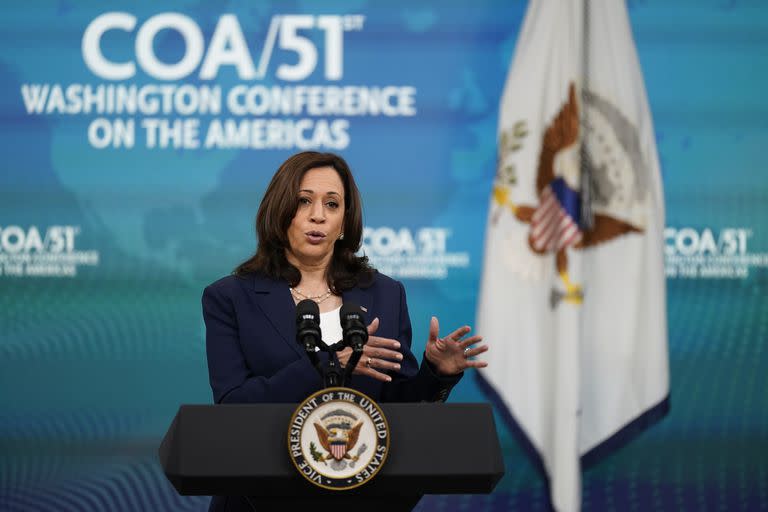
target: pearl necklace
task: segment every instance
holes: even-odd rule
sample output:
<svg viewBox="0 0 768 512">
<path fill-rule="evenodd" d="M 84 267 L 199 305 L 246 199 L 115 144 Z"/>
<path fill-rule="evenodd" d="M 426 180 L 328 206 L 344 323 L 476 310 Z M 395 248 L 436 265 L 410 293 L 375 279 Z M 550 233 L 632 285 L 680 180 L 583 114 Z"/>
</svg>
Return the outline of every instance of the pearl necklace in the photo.
<svg viewBox="0 0 768 512">
<path fill-rule="evenodd" d="M 328 288 L 326 292 L 322 294 L 315 296 L 310 296 L 306 295 L 296 288 L 288 287 L 294 299 L 297 301 L 304 299 L 312 300 L 319 304 L 329 298 L 332 294 L 331 290 Z"/>
</svg>

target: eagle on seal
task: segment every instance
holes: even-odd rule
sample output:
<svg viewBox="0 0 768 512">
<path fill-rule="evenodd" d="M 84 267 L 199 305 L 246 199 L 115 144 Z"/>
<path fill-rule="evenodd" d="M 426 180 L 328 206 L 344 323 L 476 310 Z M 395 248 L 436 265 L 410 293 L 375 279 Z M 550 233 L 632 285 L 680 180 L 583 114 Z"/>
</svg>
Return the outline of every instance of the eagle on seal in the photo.
<svg viewBox="0 0 768 512">
<path fill-rule="evenodd" d="M 328 414 L 322 418 L 322 424 L 315 421 L 314 426 L 316 430 L 320 444 L 329 454 L 324 456 L 321 460 L 327 460 L 332 458 L 338 461 L 345 459 L 356 461 L 359 457 L 349 453 L 355 446 L 358 440 L 363 422 L 359 421 L 353 425 L 351 420 L 357 419 L 347 411 L 337 410 Z"/>
</svg>

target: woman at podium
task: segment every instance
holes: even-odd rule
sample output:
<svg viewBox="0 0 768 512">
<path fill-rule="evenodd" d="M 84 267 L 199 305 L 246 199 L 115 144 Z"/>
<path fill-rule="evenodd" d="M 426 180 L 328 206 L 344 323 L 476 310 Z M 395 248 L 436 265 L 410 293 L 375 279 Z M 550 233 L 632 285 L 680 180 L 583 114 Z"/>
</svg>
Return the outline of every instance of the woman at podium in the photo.
<svg viewBox="0 0 768 512">
<path fill-rule="evenodd" d="M 210 382 L 215 403 L 298 402 L 323 387 L 323 382 L 304 350 L 296 341 L 296 303 L 308 299 L 318 303 L 323 342 L 330 345 L 341 339 L 340 308 L 343 302 L 357 303 L 367 313 L 369 338 L 351 381 L 351 386 L 378 401 L 443 401 L 467 368 L 487 366 L 485 362 L 471 359 L 487 350 L 477 335 L 469 335 L 470 327 L 463 326 L 440 338 L 438 320 L 431 318 L 425 352 L 420 366 L 411 350 L 411 325 L 403 284 L 373 270 L 365 256 L 356 255 L 361 245 L 363 225 L 361 200 L 350 169 L 341 157 L 330 153 L 304 152 L 292 156 L 281 165 L 271 180 L 259 208 L 256 221 L 258 246 L 255 254 L 237 267 L 233 274 L 217 281 L 205 289 L 202 299 Z M 353 349 L 345 348 L 337 354 L 342 368 L 349 360 Z"/>
</svg>

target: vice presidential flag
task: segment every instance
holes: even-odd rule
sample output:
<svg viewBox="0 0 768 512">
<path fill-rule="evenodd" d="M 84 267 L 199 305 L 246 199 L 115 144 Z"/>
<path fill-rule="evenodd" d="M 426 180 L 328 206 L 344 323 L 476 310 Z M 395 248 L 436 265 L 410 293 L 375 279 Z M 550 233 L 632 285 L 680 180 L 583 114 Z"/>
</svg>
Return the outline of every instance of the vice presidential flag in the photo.
<svg viewBox="0 0 768 512">
<path fill-rule="evenodd" d="M 547 479 L 552 505 L 561 512 L 580 509 L 580 462 L 592 460 L 667 412 L 669 389 L 663 243 L 664 210 L 659 168 L 649 108 L 624 2 L 613 0 L 530 0 L 501 102 L 498 135 L 498 164 L 489 213 L 477 324 L 480 332 L 493 343 L 490 365 L 479 373 L 481 382 L 523 440 Z"/>
</svg>

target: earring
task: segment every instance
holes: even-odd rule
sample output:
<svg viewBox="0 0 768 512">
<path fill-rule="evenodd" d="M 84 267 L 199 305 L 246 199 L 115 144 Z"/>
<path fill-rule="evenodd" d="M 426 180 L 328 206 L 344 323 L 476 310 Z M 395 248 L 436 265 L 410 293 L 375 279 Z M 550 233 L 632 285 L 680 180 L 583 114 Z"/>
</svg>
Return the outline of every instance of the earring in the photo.
<svg viewBox="0 0 768 512">
<path fill-rule="evenodd" d="M 342 232 L 338 238 L 338 240 L 343 240 L 344 238 L 344 233 Z"/>
</svg>

